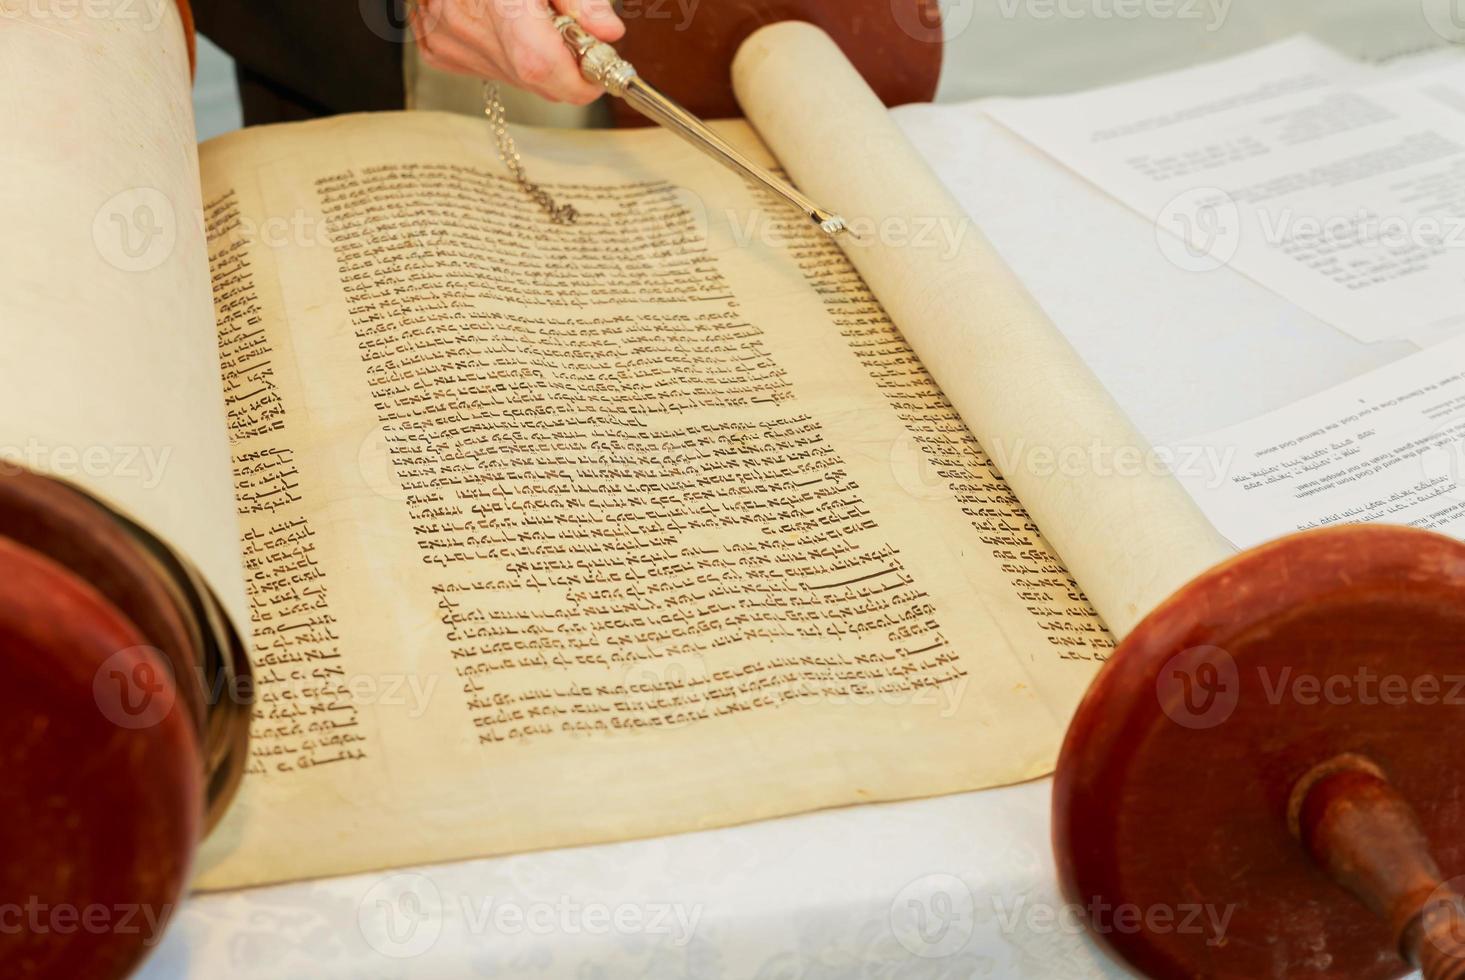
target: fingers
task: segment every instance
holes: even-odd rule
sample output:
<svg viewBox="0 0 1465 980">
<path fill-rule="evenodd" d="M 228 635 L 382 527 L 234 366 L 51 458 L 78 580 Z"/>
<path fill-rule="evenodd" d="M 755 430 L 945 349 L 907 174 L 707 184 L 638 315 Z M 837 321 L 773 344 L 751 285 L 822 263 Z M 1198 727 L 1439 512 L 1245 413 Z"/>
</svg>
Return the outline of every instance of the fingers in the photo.
<svg viewBox="0 0 1465 980">
<path fill-rule="evenodd" d="M 509 81 L 551 100 L 583 105 L 595 100 L 603 93 L 601 89 L 585 81 L 573 56 L 552 24 L 552 15 L 548 7 L 541 0 L 519 4 L 516 16 L 502 17 L 494 24 L 512 76 Z"/>
<path fill-rule="evenodd" d="M 491 26 L 476 13 L 485 8 L 476 0 L 466 4 L 455 0 L 429 0 L 433 5 L 429 14 L 435 31 L 425 38 L 419 32 L 419 47 L 435 67 L 488 80 L 513 81 L 502 46 Z"/>
<path fill-rule="evenodd" d="M 463 13 L 455 4 L 438 0 L 432 7 L 419 3 L 412 6 L 410 16 L 418 47 L 427 63 L 440 70 L 494 80 L 506 80 L 506 76 L 498 66 L 503 60 L 498 40 L 491 32 L 466 29 L 462 21 Z M 466 43 L 464 37 L 475 37 L 475 43 Z"/>
<path fill-rule="evenodd" d="M 573 17 L 589 32 L 603 41 L 612 42 L 619 40 L 625 33 L 625 25 L 616 14 L 610 0 L 553 0 L 556 8 L 562 13 Z"/>
<path fill-rule="evenodd" d="M 411 23 L 424 59 L 434 68 L 504 82 L 532 91 L 548 99 L 584 105 L 603 95 L 603 90 L 583 80 L 577 62 L 552 24 L 554 14 L 546 0 L 424 0 L 412 6 Z M 624 34 L 624 27 L 608 0 L 554 0 L 559 11 L 575 15 L 587 30 L 604 40 L 614 40 Z"/>
</svg>

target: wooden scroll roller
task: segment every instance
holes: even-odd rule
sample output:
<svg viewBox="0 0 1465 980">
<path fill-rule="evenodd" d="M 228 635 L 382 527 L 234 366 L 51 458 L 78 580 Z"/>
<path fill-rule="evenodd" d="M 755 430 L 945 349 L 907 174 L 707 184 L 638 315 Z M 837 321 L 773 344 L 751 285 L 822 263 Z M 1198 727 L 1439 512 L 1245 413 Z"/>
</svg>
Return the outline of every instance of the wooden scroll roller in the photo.
<svg viewBox="0 0 1465 980">
<path fill-rule="evenodd" d="M 764 25 L 791 20 L 811 22 L 827 31 L 887 106 L 933 100 L 942 65 L 942 22 L 938 0 L 705 0 L 691 5 L 664 3 L 618 4 L 628 32 L 615 48 L 662 92 L 702 119 L 732 118 L 743 115 L 730 85 L 731 65 L 743 41 Z M 611 100 L 617 125 L 646 126 L 647 119 L 615 100 Z"/>
<path fill-rule="evenodd" d="M 1144 619 L 1122 643 L 1087 694 L 1068 732 L 1055 783 L 1053 839 L 1067 898 L 1086 909 L 1100 939 L 1136 968 L 1156 978 L 1390 978 L 1421 967 L 1427 980 L 1465 978 L 1465 901 L 1451 877 L 1465 871 L 1465 768 L 1458 740 L 1465 727 L 1465 544 L 1421 531 L 1370 524 L 1295 535 L 1247 552 L 1201 575 Z M 1224 934 L 1198 924 L 1225 920 Z"/>
<path fill-rule="evenodd" d="M 0 652 L 6 683 L 0 686 L 0 854 L 0 893 L 8 928 L 0 929 L 0 960 L 8 977 L 123 977 L 154 947 L 186 886 L 196 844 L 221 816 L 236 788 L 247 758 L 250 668 L 243 649 L 206 585 L 162 543 L 100 503 L 67 485 L 7 466 L 0 475 Z"/>
</svg>

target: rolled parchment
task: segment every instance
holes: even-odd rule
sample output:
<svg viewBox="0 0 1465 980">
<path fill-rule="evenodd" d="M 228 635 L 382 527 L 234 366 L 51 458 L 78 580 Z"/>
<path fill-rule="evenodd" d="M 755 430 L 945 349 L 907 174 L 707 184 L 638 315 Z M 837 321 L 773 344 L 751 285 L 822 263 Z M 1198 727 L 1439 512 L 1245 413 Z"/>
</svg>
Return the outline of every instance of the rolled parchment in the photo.
<svg viewBox="0 0 1465 980">
<path fill-rule="evenodd" d="M 1147 613 L 1189 579 L 1233 553 L 1086 365 L 903 135 L 888 112 L 826 34 L 805 22 L 784 22 L 764 28 L 747 39 L 733 65 L 734 87 L 745 113 L 800 188 L 842 213 L 861 240 L 839 243 L 994 462 L 1117 638 L 1121 638 Z"/>
</svg>

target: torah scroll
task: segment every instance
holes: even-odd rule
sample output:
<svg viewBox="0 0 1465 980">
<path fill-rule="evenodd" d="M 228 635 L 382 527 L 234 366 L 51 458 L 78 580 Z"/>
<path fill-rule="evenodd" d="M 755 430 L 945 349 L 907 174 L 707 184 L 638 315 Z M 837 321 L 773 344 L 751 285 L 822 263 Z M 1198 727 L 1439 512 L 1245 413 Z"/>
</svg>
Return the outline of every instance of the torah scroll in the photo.
<svg viewBox="0 0 1465 980">
<path fill-rule="evenodd" d="M 8 401 L 16 435 L 53 421 L 57 442 L 173 447 L 158 486 L 100 477 L 84 483 L 195 558 L 254 641 L 256 713 L 250 766 L 234 807 L 200 852 L 198 885 L 224 887 L 709 828 L 825 807 L 966 791 L 1049 773 L 1071 712 L 1113 644 L 1084 589 L 1116 633 L 1225 547 L 1164 474 L 1073 470 L 1068 451 L 1138 451 L 1144 444 L 910 149 L 838 53 L 809 27 L 778 27 L 755 36 L 738 67 L 749 122 L 727 122 L 720 132 L 763 164 L 778 165 L 855 221 L 946 220 L 954 250 L 885 240 L 877 223 L 849 256 L 669 133 L 519 132 L 527 171 L 582 214 L 577 225 L 552 225 L 507 173 L 481 120 L 425 112 L 353 116 L 237 132 L 199 148 L 199 188 L 188 138 L 186 53 L 176 22 L 159 45 L 121 25 L 77 24 L 126 37 L 44 35 L 60 57 L 147 83 L 100 86 L 88 128 L 141 137 L 74 178 L 69 201 L 37 114 L 22 117 L 31 138 L 15 151 L 35 190 L 5 204 L 71 266 L 28 253 L 10 265 L 6 323 L 31 363 L 70 367 L 31 373 Z M 140 257 L 149 233 L 160 221 L 169 247 Z M 92 291 L 77 296 L 75 268 L 89 271 Z"/>
</svg>

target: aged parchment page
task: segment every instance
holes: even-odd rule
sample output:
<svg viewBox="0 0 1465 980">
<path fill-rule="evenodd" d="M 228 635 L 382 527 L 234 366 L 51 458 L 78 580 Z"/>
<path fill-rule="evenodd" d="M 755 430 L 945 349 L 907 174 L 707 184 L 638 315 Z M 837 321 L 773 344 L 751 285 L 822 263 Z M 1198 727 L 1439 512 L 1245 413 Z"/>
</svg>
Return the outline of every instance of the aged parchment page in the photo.
<svg viewBox="0 0 1465 980">
<path fill-rule="evenodd" d="M 174 3 L 71 3 L 64 0 L 0 0 L 0 119 L 4 120 L 3 180 L 0 184 L 0 325 L 6 368 L 0 390 L 0 465 L 18 464 L 72 482 L 143 523 L 197 565 L 237 622 L 247 623 L 205 245 L 199 214 L 198 173 L 185 40 Z"/>
<path fill-rule="evenodd" d="M 576 226 L 553 226 L 506 176 L 480 120 L 419 112 L 348 118 L 234 134 L 203 146 L 204 188 L 260 680 L 254 756 L 238 802 L 201 860 L 201 886 L 219 887 L 717 826 L 826 806 L 943 793 L 1034 777 L 1049 771 L 1070 712 L 1112 643 L 1078 590 L 842 255 L 790 214 L 667 133 L 520 133 L 531 175 L 584 212 Z M 766 160 L 750 128 L 738 122 L 724 133 Z"/>
<path fill-rule="evenodd" d="M 846 245 L 846 251 L 915 350 L 1116 636 L 1122 636 L 1179 586 L 1232 552 L 1091 372 L 935 177 L 827 35 L 807 23 L 787 22 L 764 28 L 745 42 L 734 65 L 734 86 L 748 118 L 804 191 L 853 222 L 865 241 Z M 903 240 L 942 223 L 966 227 L 957 247 L 944 254 L 909 246 Z"/>
</svg>

